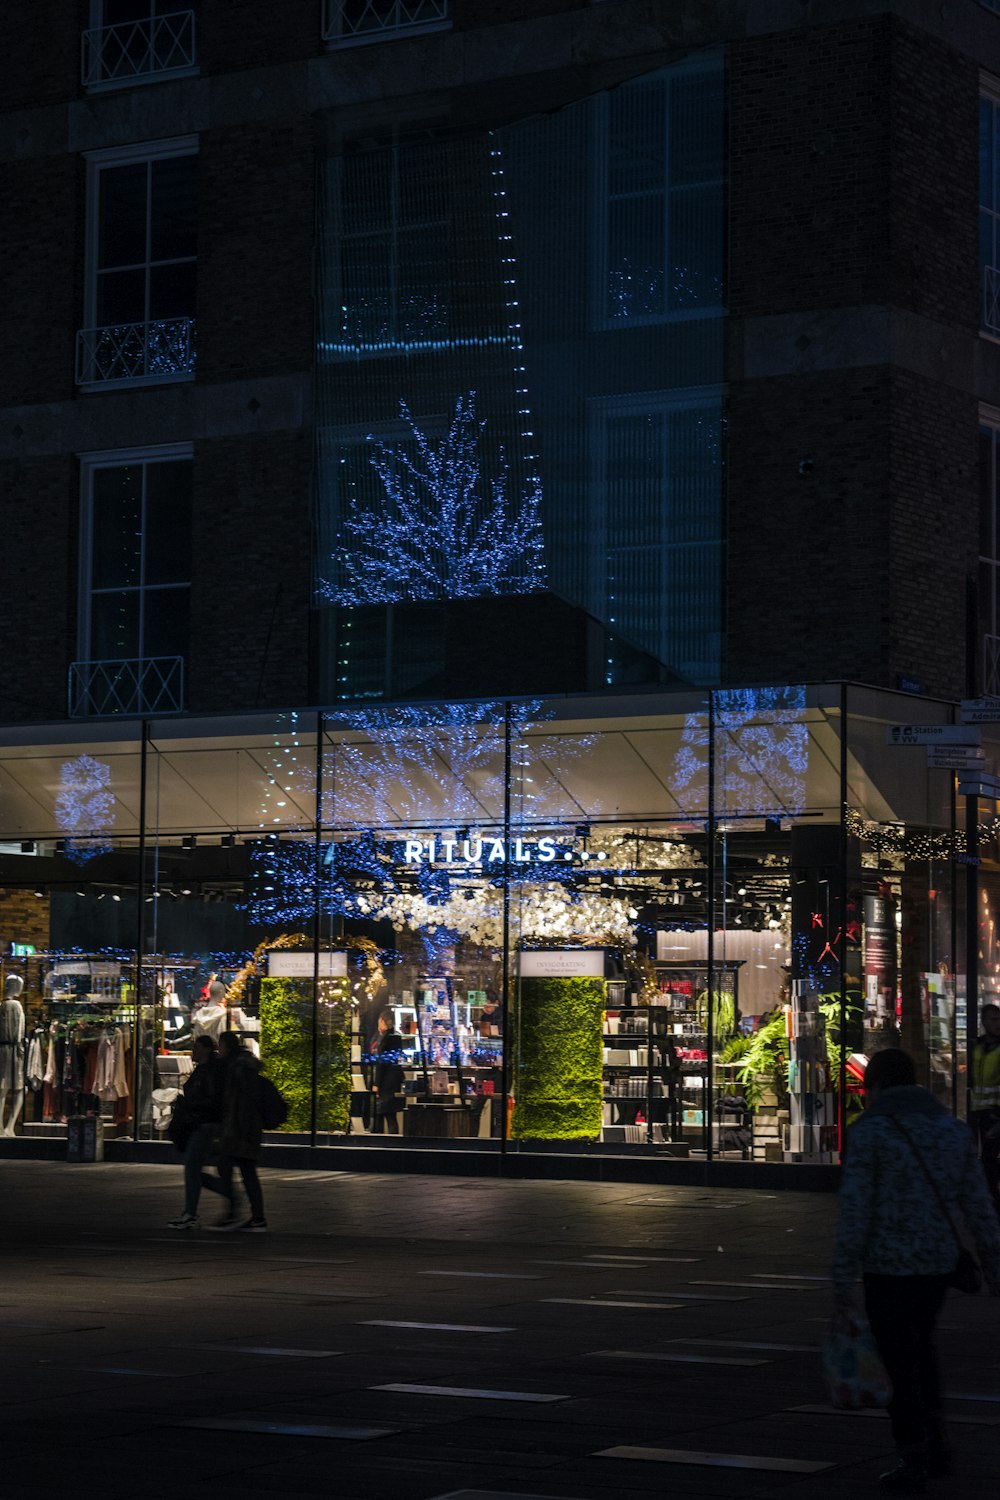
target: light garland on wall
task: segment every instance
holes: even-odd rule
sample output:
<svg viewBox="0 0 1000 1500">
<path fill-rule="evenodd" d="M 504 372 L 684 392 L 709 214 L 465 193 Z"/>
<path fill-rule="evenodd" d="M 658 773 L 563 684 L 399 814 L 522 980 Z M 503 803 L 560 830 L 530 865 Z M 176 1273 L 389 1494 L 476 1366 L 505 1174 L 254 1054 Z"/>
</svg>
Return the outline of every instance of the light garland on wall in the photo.
<svg viewBox="0 0 1000 1500">
<path fill-rule="evenodd" d="M 320 591 L 332 602 L 348 607 L 411 600 L 456 599 L 531 592 L 544 586 L 544 569 L 540 512 L 541 487 L 537 474 L 530 476 L 520 497 L 508 497 L 509 468 L 502 458 L 499 472 L 488 480 L 483 474 L 478 448 L 485 422 L 476 418 L 474 391 L 458 398 L 447 435 L 437 443 L 428 440 L 403 400 L 399 408 L 414 437 L 415 457 L 403 446 L 392 447 L 369 435 L 373 450 L 370 461 L 382 489 L 375 507 L 350 497 L 334 558 L 337 584 L 320 581 Z"/>
</svg>

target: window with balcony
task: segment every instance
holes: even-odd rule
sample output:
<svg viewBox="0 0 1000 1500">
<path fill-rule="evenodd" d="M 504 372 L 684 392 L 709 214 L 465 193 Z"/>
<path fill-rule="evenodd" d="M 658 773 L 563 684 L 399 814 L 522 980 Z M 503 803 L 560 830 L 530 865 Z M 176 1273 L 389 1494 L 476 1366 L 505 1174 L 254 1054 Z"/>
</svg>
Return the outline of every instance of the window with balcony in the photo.
<svg viewBox="0 0 1000 1500">
<path fill-rule="evenodd" d="M 599 96 L 595 103 L 594 326 L 611 328 L 658 322 L 674 317 L 719 313 L 723 303 L 724 207 L 724 119 L 722 70 L 714 62 L 670 71 Z"/>
<path fill-rule="evenodd" d="M 979 227 L 980 231 L 981 329 L 995 337 L 1000 337 L 1000 82 L 995 93 L 983 93 L 980 97 L 979 154 L 980 202 Z"/>
<path fill-rule="evenodd" d="M 195 9 L 193 5 L 182 7 L 174 0 L 91 0 L 91 24 L 81 36 L 81 73 L 83 85 L 89 89 L 115 88 L 196 73 Z"/>
<path fill-rule="evenodd" d="M 441 29 L 449 24 L 449 0 L 324 0 L 322 24 L 323 38 L 332 45 L 351 45 L 433 30 Z"/>
<path fill-rule="evenodd" d="M 184 666 L 188 648 L 191 569 L 192 453 L 187 445 L 139 452 L 90 455 L 83 462 L 83 521 L 81 541 L 81 658 L 71 668 L 70 715 L 173 712 L 184 707 Z"/>
<path fill-rule="evenodd" d="M 195 364 L 196 214 L 196 157 L 193 141 L 158 143 L 155 150 L 97 153 L 89 159 L 88 264 L 85 301 L 86 325 L 78 335 L 77 382 L 86 387 L 158 382 L 192 378 Z"/>
</svg>

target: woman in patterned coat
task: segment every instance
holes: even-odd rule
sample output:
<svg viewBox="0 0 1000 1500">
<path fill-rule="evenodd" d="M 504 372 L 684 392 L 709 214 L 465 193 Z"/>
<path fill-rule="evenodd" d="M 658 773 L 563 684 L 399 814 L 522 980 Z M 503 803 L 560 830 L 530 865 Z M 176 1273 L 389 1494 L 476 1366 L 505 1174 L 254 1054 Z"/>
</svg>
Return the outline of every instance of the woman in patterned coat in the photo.
<svg viewBox="0 0 1000 1500">
<path fill-rule="evenodd" d="M 947 1113 L 928 1091 L 916 1085 L 913 1060 L 903 1051 L 888 1049 L 874 1054 L 865 1071 L 866 1112 L 850 1130 L 843 1172 L 832 1275 L 836 1300 L 849 1303 L 859 1275 L 863 1280 L 865 1306 L 872 1332 L 893 1386 L 888 1410 L 900 1462 L 878 1481 L 884 1493 L 922 1494 L 927 1477 L 948 1474 L 952 1463 L 940 1416 L 941 1398 L 933 1331 L 960 1251 L 947 1214 L 974 1238 L 991 1295 L 1000 1297 L 1000 1230 L 970 1130 Z"/>
</svg>

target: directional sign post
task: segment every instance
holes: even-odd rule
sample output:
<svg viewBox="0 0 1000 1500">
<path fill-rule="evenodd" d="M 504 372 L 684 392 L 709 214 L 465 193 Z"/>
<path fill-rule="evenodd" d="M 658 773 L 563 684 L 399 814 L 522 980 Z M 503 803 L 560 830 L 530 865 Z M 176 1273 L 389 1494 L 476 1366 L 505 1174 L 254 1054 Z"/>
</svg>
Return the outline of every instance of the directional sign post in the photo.
<svg viewBox="0 0 1000 1500">
<path fill-rule="evenodd" d="M 927 750 L 927 763 L 929 768 L 951 769 L 961 772 L 966 771 L 972 774 L 985 769 L 985 750 L 980 746 L 950 746 L 928 745 Z"/>
<path fill-rule="evenodd" d="M 905 745 L 976 746 L 980 744 L 981 734 L 978 728 L 972 725 L 896 725 L 887 727 L 887 743 L 891 745 Z"/>
<path fill-rule="evenodd" d="M 1000 778 L 984 773 L 967 772 L 959 776 L 958 787 L 959 795 L 992 799 L 1000 799 Z"/>
<path fill-rule="evenodd" d="M 963 724 L 1000 723 L 1000 699 L 995 698 L 963 699 L 960 706 L 961 712 L 961 720 Z"/>
</svg>

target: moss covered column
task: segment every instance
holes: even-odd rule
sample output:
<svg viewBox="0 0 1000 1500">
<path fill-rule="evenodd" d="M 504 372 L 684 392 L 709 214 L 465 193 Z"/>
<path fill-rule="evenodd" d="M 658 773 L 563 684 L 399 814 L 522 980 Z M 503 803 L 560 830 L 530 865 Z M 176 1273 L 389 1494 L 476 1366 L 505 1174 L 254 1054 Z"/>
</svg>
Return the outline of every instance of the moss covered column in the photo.
<svg viewBox="0 0 1000 1500">
<path fill-rule="evenodd" d="M 597 1140 L 601 1134 L 602 1118 L 603 1068 L 602 1034 L 606 995 L 605 980 L 594 978 L 531 978 L 521 978 L 517 1053 L 514 1060 L 512 1138 L 548 1140 Z"/>
<path fill-rule="evenodd" d="M 282 1093 L 290 1108 L 283 1131 L 306 1134 L 311 1125 L 312 1053 L 312 980 L 273 976 L 261 980 L 260 1001 L 260 1044 L 263 1070 Z M 350 1008 L 348 986 L 346 979 L 322 979 L 319 983 L 319 1034 L 317 1052 L 317 1130 L 329 1133 L 347 1133 L 350 1121 Z"/>
</svg>

